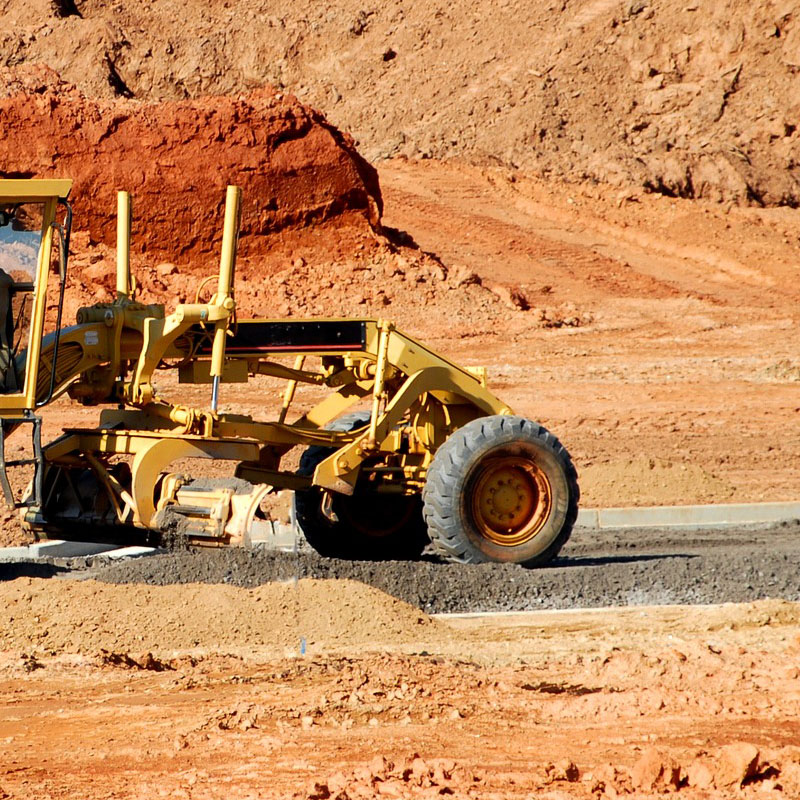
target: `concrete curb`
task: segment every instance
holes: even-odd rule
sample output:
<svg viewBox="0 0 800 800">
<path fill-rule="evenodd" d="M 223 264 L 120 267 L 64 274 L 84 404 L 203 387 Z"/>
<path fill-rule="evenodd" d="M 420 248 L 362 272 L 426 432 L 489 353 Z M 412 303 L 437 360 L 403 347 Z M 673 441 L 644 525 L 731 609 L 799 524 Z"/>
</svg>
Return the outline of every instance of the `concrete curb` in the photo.
<svg viewBox="0 0 800 800">
<path fill-rule="evenodd" d="M 5 562 L 22 560 L 26 561 L 53 558 L 74 558 L 101 555 L 110 558 L 124 558 L 150 554 L 155 551 L 155 548 L 139 546 L 120 547 L 119 545 L 90 542 L 83 542 L 59 540 L 48 540 L 25 546 L 0 548 L 0 561 Z"/>
<path fill-rule="evenodd" d="M 105 551 L 101 554 L 107 558 L 116 559 L 133 558 L 152 554 L 156 552 L 156 548 L 145 546 L 128 546 Z"/>
<path fill-rule="evenodd" d="M 156 552 L 156 548 L 143 546 L 121 546 L 113 544 L 59 540 L 47 540 L 24 546 L 0 548 L 0 562 L 25 561 L 35 561 L 50 558 L 75 558 L 101 555 L 105 558 L 120 559 L 149 555 Z M 270 524 L 263 534 L 252 539 L 251 546 L 272 550 L 290 552 L 297 548 L 297 537 L 303 537 L 290 526 L 278 522 Z"/>
<path fill-rule="evenodd" d="M 597 529 L 653 527 L 681 527 L 688 528 L 711 527 L 722 527 L 736 525 L 774 523 L 800 519 L 800 502 L 769 503 L 635 507 L 628 508 L 580 509 L 576 525 L 581 527 Z"/>
<path fill-rule="evenodd" d="M 82 542 L 59 540 L 47 540 L 26 546 L 4 548 L 0 549 L 0 555 L 6 559 L 13 558 L 36 559 L 52 557 L 57 558 L 69 558 L 96 555 L 109 552 L 118 549 L 118 545 L 89 542 Z"/>
</svg>

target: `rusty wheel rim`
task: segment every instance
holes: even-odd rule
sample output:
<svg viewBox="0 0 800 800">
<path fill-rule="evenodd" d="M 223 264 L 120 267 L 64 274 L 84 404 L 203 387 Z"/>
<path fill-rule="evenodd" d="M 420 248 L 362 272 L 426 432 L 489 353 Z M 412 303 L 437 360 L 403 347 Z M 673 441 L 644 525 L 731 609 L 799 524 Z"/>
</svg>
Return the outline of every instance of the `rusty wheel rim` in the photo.
<svg viewBox="0 0 800 800">
<path fill-rule="evenodd" d="M 535 537 L 546 523 L 552 508 L 552 494 L 550 484 L 544 472 L 532 461 L 522 458 L 509 456 L 491 459 L 481 468 L 473 485 L 472 504 L 473 518 L 480 534 L 488 540 L 498 545 L 511 547 L 523 544 Z"/>
</svg>

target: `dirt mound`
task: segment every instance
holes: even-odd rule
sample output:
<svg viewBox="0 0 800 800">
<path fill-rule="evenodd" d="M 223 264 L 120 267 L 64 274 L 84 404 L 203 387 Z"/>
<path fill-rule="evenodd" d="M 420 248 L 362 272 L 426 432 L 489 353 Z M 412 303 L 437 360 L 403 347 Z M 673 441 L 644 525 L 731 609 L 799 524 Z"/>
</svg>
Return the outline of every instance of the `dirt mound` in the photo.
<svg viewBox="0 0 800 800">
<path fill-rule="evenodd" d="M 5 63 L 36 62 L 49 64 L 88 92 L 101 97 L 130 96 L 142 99 L 177 99 L 212 93 L 237 93 L 268 82 L 283 87 L 328 113 L 337 126 L 354 133 L 372 160 L 396 154 L 424 158 L 461 157 L 622 185 L 634 184 L 670 194 L 760 203 L 796 205 L 799 201 L 797 72 L 800 68 L 800 19 L 795 2 L 748 3 L 744 0 L 704 3 L 669 0 L 575 0 L 558 4 L 505 3 L 480 6 L 460 0 L 439 9 L 418 1 L 370 5 L 354 0 L 339 4 L 335 12 L 310 0 L 302 0 L 272 13 L 256 0 L 245 0 L 234 7 L 180 0 L 108 5 L 94 1 L 10 0 L 0 30 L 0 53 Z"/>
<path fill-rule="evenodd" d="M 428 309 L 435 305 L 447 318 L 447 331 L 472 335 L 511 315 L 523 329 L 586 325 L 592 318 L 569 305 L 532 307 L 523 290 L 483 281 L 477 274 L 457 266 L 449 269 L 400 230 L 379 232 L 382 204 L 376 171 L 359 156 L 351 139 L 292 97 L 267 88 L 243 96 L 148 104 L 128 99 L 92 100 L 45 67 L 13 71 L 0 99 L 5 136 L 0 146 L 1 174 L 17 176 L 67 175 L 74 178 L 75 230 L 65 318 L 70 321 L 79 306 L 112 299 L 115 291 L 115 190 L 128 187 L 134 194 L 133 272 L 144 302 L 194 302 L 200 277 L 216 272 L 226 183 L 237 183 L 245 189 L 237 280 L 239 311 L 243 316 L 389 316 L 412 327 L 429 319 Z M 330 220 L 337 222 L 329 231 L 313 223 Z M 39 143 L 33 152 L 29 144 L 34 135 Z"/>
<path fill-rule="evenodd" d="M 434 635 L 438 624 L 419 611 L 379 591 L 353 581 L 334 582 L 310 580 L 265 586 L 250 591 L 228 586 L 190 584 L 178 587 L 116 586 L 89 581 L 83 582 L 22 579 L 0 585 L 0 650 L 36 648 L 58 653 L 143 652 L 161 653 L 198 648 L 277 647 L 290 649 L 365 646 L 379 634 L 397 641 L 415 641 L 421 634 Z"/>
<path fill-rule="evenodd" d="M 269 245 L 262 235 L 333 218 L 347 218 L 364 229 L 379 225 L 382 204 L 376 171 L 359 156 L 351 138 L 330 125 L 321 114 L 268 87 L 237 97 L 209 97 L 199 100 L 150 104 L 125 99 L 91 100 L 44 68 L 14 72 L 0 99 L 3 133 L 0 145 L 1 176 L 14 177 L 72 177 L 75 181 L 72 196 L 79 227 L 88 230 L 91 241 L 113 245 L 115 237 L 116 190 L 127 189 L 134 193 L 133 250 L 176 257 L 197 257 L 219 250 L 226 184 L 240 184 L 244 192 L 241 234 L 241 253 L 261 252 Z"/>
</svg>

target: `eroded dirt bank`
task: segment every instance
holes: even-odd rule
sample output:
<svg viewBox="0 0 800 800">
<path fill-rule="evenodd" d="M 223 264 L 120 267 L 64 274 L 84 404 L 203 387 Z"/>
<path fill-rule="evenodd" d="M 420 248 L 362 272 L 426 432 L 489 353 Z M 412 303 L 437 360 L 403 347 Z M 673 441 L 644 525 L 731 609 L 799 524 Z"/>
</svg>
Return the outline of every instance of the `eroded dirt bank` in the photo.
<svg viewBox="0 0 800 800">
<path fill-rule="evenodd" d="M 377 173 L 358 153 L 351 137 L 334 128 L 321 113 L 301 104 L 295 97 L 266 87 L 244 95 L 161 103 L 139 103 L 123 98 L 100 100 L 89 98 L 45 68 L 28 68 L 7 72 L 7 83 L 0 86 L 0 112 L 3 134 L 0 144 L 0 173 L 7 177 L 71 177 L 74 181 L 72 197 L 79 229 L 88 233 L 90 244 L 115 245 L 117 189 L 134 193 L 133 251 L 154 258 L 179 259 L 185 262 L 218 253 L 221 234 L 226 184 L 241 185 L 244 196 L 240 242 L 242 255 L 265 251 L 270 240 L 264 236 L 295 227 L 345 221 L 363 229 L 378 228 L 382 204 Z"/>
<path fill-rule="evenodd" d="M 265 84 L 279 85 L 327 114 L 336 125 L 353 133 L 371 161 L 395 155 L 426 158 L 466 157 L 472 161 L 512 166 L 572 180 L 641 187 L 672 195 L 771 205 L 798 205 L 798 147 L 800 140 L 797 72 L 800 67 L 800 15 L 792 0 L 751 3 L 744 0 L 687 4 L 686 0 L 578 0 L 541 4 L 515 0 L 478 6 L 464 0 L 439 5 L 419 1 L 377 4 L 346 0 L 332 9 L 309 0 L 286 4 L 248 0 L 232 6 L 189 0 L 107 4 L 91 0 L 12 0 L 4 4 L 0 53 L 5 63 L 47 63 L 93 96 L 128 96 L 143 100 L 184 99 L 210 94 L 237 94 Z"/>
</svg>

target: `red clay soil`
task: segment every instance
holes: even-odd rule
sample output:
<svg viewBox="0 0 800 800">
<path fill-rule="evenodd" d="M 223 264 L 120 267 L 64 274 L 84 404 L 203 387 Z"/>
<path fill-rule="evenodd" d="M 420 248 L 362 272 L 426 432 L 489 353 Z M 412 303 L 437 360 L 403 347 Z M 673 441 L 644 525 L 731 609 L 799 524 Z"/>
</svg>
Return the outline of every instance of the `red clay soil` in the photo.
<svg viewBox="0 0 800 800">
<path fill-rule="evenodd" d="M 91 242 L 113 244 L 115 236 L 116 190 L 125 189 L 135 193 L 134 251 L 150 255 L 167 254 L 172 258 L 201 256 L 218 249 L 226 184 L 233 183 L 244 187 L 241 250 L 244 255 L 264 248 L 263 234 L 335 218 L 366 231 L 380 223 L 381 199 L 376 171 L 356 152 L 352 138 L 330 125 L 322 114 L 269 87 L 238 97 L 215 97 L 154 105 L 125 99 L 91 100 L 44 68 L 18 70 L 0 100 L 3 137 L 0 141 L 0 175 L 7 177 L 72 177 L 75 181 L 72 197 L 81 228 L 88 231 Z"/>
</svg>

